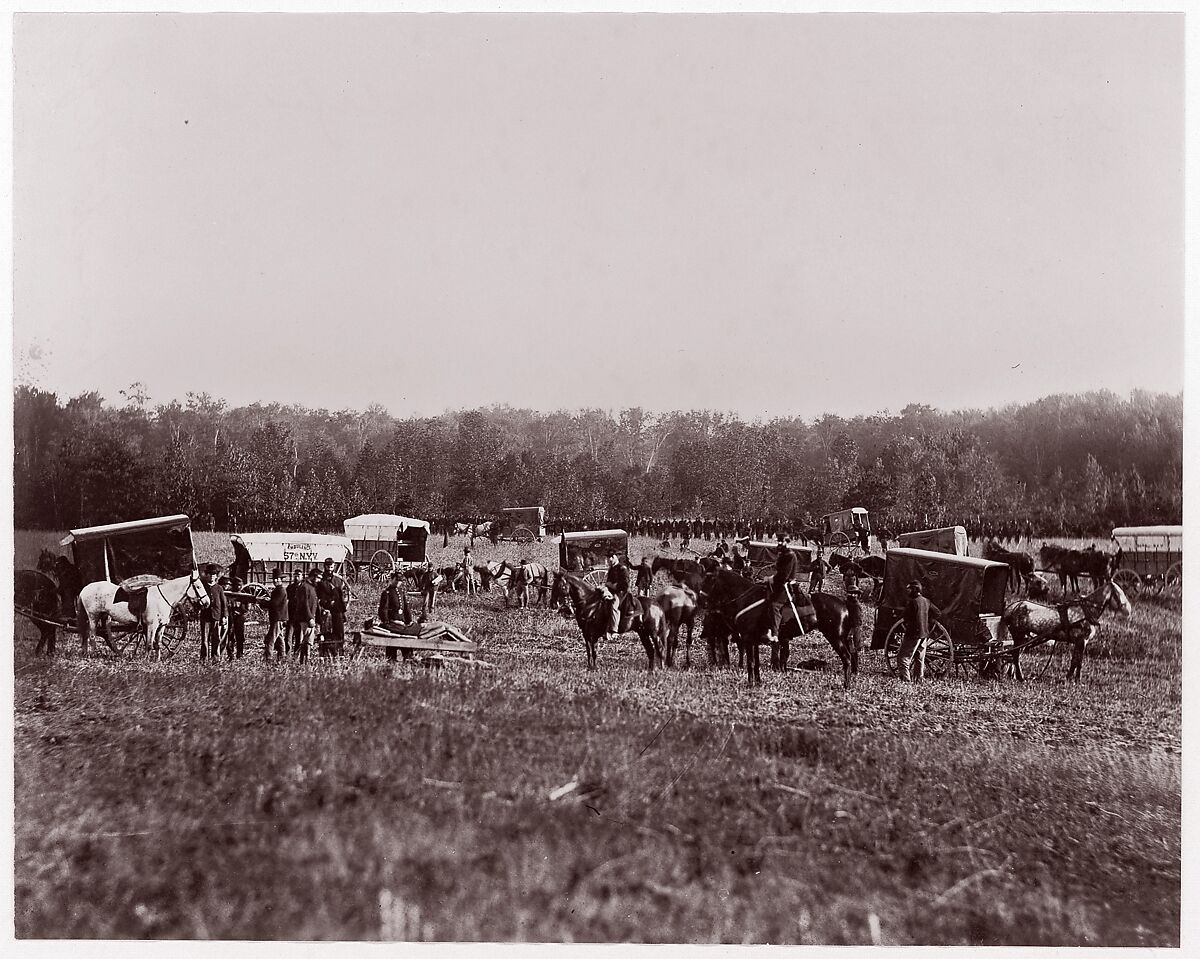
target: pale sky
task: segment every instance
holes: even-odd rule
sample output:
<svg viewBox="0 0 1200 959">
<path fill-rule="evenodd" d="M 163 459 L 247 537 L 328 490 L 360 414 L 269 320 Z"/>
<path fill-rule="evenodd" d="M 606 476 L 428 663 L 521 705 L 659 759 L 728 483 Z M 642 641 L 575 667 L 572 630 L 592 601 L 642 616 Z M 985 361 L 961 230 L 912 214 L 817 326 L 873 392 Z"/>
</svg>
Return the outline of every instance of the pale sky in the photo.
<svg viewBox="0 0 1200 959">
<path fill-rule="evenodd" d="M 19 15 L 15 25 L 14 359 L 41 348 L 37 383 L 64 396 L 95 388 L 109 397 L 139 379 L 156 403 L 204 390 L 235 403 L 282 401 L 341 410 L 379 402 L 400 416 L 497 403 L 537 408 L 730 408 L 748 417 L 870 412 L 921 401 L 945 408 L 984 406 L 1097 388 L 1177 391 L 1183 388 L 1183 16 L 1175 15 L 507 15 L 209 15 Z"/>
</svg>

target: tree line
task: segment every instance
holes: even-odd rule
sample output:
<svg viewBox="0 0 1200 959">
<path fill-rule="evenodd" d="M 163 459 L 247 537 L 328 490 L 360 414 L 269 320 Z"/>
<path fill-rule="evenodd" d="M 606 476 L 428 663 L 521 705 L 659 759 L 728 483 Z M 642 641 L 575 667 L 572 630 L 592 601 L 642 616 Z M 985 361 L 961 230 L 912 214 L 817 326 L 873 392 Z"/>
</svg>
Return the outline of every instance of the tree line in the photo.
<svg viewBox="0 0 1200 959">
<path fill-rule="evenodd" d="M 376 404 L 363 411 L 312 410 L 298 405 L 258 404 L 233 408 L 209 394 L 188 394 L 185 401 L 153 405 L 141 384 L 133 384 L 114 405 L 92 391 L 65 400 L 31 385 L 16 387 L 14 409 L 14 500 L 16 527 L 64 529 L 170 513 L 187 513 L 198 529 L 340 531 L 343 518 L 367 511 L 421 517 L 488 516 L 501 506 L 544 505 L 549 516 L 695 516 L 731 519 L 816 517 L 841 507 L 866 506 L 875 524 L 893 529 L 1031 522 L 1040 535 L 1098 535 L 1116 526 L 1180 522 L 1182 514 L 1182 395 L 1136 391 L 1124 398 L 1107 391 L 1058 396 L 987 410 L 941 411 L 921 404 L 849 419 L 829 413 L 811 421 L 789 416 L 754 422 L 714 410 L 652 412 L 641 409 L 540 412 L 503 406 L 448 412 L 436 417 L 397 418 Z"/>
</svg>

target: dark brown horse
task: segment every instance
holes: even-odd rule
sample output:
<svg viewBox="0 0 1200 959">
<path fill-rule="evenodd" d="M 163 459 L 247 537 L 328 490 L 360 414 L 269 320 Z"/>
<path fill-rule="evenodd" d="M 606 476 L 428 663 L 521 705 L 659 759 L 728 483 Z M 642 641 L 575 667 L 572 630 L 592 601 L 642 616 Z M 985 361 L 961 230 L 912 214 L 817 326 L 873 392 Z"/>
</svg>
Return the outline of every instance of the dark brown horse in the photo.
<svg viewBox="0 0 1200 959">
<path fill-rule="evenodd" d="M 1029 578 L 1034 572 L 1034 559 L 1024 552 L 1005 550 L 993 541 L 989 540 L 983 543 L 983 558 L 989 560 L 1007 564 L 1010 568 L 1009 583 L 1011 588 L 1015 591 L 1023 584 L 1027 585 Z"/>
<path fill-rule="evenodd" d="M 56 623 L 60 620 L 60 608 L 57 583 L 40 570 L 23 569 L 15 572 L 15 587 L 14 600 L 16 610 L 28 616 L 39 631 L 39 639 L 35 651 L 35 655 L 41 655 L 44 649 L 47 655 L 54 655 L 58 627 Z"/>
<path fill-rule="evenodd" d="M 611 631 L 611 610 L 602 590 L 587 583 L 579 575 L 560 570 L 555 573 L 552 598 L 566 596 L 568 601 L 562 610 L 564 616 L 573 616 L 583 635 L 589 670 L 597 669 L 599 639 Z M 663 661 L 663 646 L 667 634 L 666 619 L 662 608 L 651 598 L 630 596 L 630 608 L 622 608 L 617 633 L 636 632 L 641 640 L 648 657 L 648 671 L 653 671 L 656 660 L 661 668 Z"/>
<path fill-rule="evenodd" d="M 702 598 L 706 609 L 706 632 L 710 620 L 714 620 L 714 629 L 718 638 L 722 628 L 734 637 L 744 658 L 750 684 L 760 684 L 759 647 L 764 641 L 770 624 L 769 585 L 752 581 L 735 573 L 722 570 L 705 576 Z M 771 668 L 786 670 L 790 651 L 790 640 L 814 629 L 822 633 L 842 662 L 845 689 L 850 687 L 852 675 L 858 671 L 861 616 L 857 599 L 853 597 L 843 600 L 826 592 L 808 595 L 795 589 L 793 603 L 786 608 L 781 622 L 778 649 L 772 651 Z M 800 620 L 793 614 L 792 604 Z"/>
</svg>

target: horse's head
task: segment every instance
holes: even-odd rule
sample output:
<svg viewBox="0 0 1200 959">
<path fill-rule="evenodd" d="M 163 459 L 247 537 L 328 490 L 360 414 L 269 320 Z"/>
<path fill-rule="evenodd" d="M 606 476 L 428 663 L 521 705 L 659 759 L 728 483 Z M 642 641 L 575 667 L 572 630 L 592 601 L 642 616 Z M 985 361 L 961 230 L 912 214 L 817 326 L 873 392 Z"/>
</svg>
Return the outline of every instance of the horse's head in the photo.
<svg viewBox="0 0 1200 959">
<path fill-rule="evenodd" d="M 211 603 L 206 587 L 201 579 L 197 568 L 193 567 L 190 575 L 187 589 L 183 598 L 194 599 L 203 608 L 209 607 Z"/>
<path fill-rule="evenodd" d="M 1121 614 L 1128 620 L 1132 614 L 1132 604 L 1120 586 L 1111 580 L 1107 582 L 1105 608 Z"/>
<path fill-rule="evenodd" d="M 656 575 L 661 570 L 666 570 L 671 571 L 674 567 L 674 560 L 666 557 L 659 556 L 655 556 L 652 562 L 651 567 L 652 575 Z"/>
</svg>

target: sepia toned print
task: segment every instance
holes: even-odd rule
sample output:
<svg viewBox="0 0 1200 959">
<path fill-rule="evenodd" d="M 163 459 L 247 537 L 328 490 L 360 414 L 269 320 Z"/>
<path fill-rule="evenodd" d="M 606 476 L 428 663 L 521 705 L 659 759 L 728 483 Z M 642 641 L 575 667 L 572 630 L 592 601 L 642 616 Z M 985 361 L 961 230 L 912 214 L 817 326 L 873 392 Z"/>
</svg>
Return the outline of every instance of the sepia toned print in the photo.
<svg viewBox="0 0 1200 959">
<path fill-rule="evenodd" d="M 14 27 L 14 586 L 15 914 L 17 939 L 951 945 L 1180 946 L 1181 934 L 1183 495 L 1183 17 L 1178 14 L 839 15 L 225 14 L 18 14 Z"/>
</svg>

